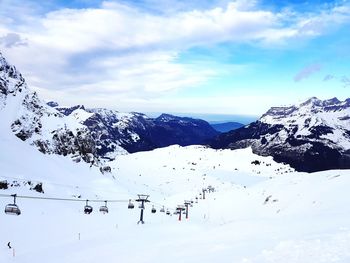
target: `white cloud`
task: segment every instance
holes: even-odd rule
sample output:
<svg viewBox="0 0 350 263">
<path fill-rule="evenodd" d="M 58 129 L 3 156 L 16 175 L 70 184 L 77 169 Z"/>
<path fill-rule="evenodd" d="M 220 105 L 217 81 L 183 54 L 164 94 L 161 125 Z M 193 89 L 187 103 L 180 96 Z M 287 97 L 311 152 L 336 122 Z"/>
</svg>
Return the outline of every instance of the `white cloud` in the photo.
<svg viewBox="0 0 350 263">
<path fill-rule="evenodd" d="M 0 44 L 6 47 L 6 48 L 10 48 L 23 45 L 27 45 L 27 44 L 18 34 L 14 33 L 7 33 L 6 35 L 2 36 L 0 36 Z"/>
<path fill-rule="evenodd" d="M 5 51 L 12 61 L 21 68 L 28 80 L 33 86 L 50 89 L 63 89 L 79 91 L 90 89 L 123 92 L 127 91 L 142 94 L 161 92 L 200 85 L 216 73 L 214 68 L 205 69 L 200 65 L 191 65 L 177 62 L 177 55 L 183 50 L 196 45 L 208 45 L 226 41 L 248 41 L 262 38 L 262 31 L 272 26 L 275 22 L 274 14 L 267 11 L 247 11 L 248 6 L 241 1 L 229 4 L 226 8 L 216 8 L 204 11 L 196 11 L 182 12 L 168 16 L 150 14 L 134 8 L 110 2 L 104 2 L 101 8 L 89 9 L 64 9 L 51 12 L 43 16 L 36 17 L 36 22 L 17 26 L 15 33 L 3 28 L 9 34 L 15 34 L 27 40 L 28 46 Z"/>
<path fill-rule="evenodd" d="M 118 50 L 148 48 L 186 48 L 191 46 L 215 43 L 226 41 L 246 41 L 263 39 L 271 37 L 268 31 L 277 26 L 276 16 L 272 12 L 258 10 L 254 11 L 241 10 L 243 4 L 231 3 L 225 8 L 216 8 L 204 11 L 197 10 L 175 14 L 171 16 L 153 15 L 129 7 L 114 3 L 105 2 L 101 9 L 64 9 L 49 13 L 43 18 L 39 20 L 36 28 L 30 28 L 27 35 L 33 45 L 45 45 L 59 51 L 68 53 L 85 52 L 94 49 L 103 49 Z"/>
<path fill-rule="evenodd" d="M 165 95 L 165 93 L 201 85 L 210 79 L 220 74 L 220 69 L 211 66 L 215 63 L 203 63 L 203 61 L 183 62 L 178 58 L 181 52 L 192 47 L 215 45 L 219 43 L 256 43 L 271 46 L 285 44 L 291 39 L 317 36 L 327 29 L 329 24 L 345 23 L 349 16 L 349 8 L 342 6 L 308 15 L 293 13 L 293 18 L 289 18 L 290 13 L 286 11 L 279 13 L 259 9 L 255 1 L 233 1 L 225 7 L 176 12 L 165 14 L 149 13 L 141 9 L 108 1 L 104 2 L 99 8 L 77 9 L 62 9 L 42 14 L 33 11 L 30 5 L 23 7 L 19 4 L 10 8 L 10 0 L 5 1 L 9 14 L 6 21 L 0 26 L 0 36 L 16 36 L 18 40 L 26 40 L 27 45 L 14 45 L 10 48 L 9 42 L 0 41 L 0 46 L 10 61 L 18 66 L 30 84 L 48 97 L 57 96 L 72 96 L 79 100 L 83 97 L 87 100 L 93 98 L 97 101 L 111 100 L 130 98 L 139 101 Z M 21 13 L 15 12 L 14 8 L 21 8 Z M 0 19 L 7 16 L 0 14 Z"/>
</svg>

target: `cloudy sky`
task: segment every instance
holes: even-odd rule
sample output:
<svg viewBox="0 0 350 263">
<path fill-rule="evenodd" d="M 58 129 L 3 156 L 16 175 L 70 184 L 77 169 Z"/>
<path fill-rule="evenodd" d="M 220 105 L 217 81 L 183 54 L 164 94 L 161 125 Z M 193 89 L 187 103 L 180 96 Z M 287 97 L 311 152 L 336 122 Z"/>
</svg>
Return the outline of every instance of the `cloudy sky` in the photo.
<svg viewBox="0 0 350 263">
<path fill-rule="evenodd" d="M 123 111 L 212 113 L 227 114 L 260 115 L 270 107 L 299 102 L 313 96 L 324 99 L 334 97 L 341 99 L 349 98 L 350 82 L 350 5 L 349 1 L 293 0 L 239 0 L 235 1 L 215 0 L 112 0 L 108 1 L 92 0 L 0 0 L 0 49 L 4 56 L 22 72 L 31 88 L 37 90 L 42 98 L 56 101 L 65 105 L 84 104 L 88 106 L 113 108 Z"/>
</svg>

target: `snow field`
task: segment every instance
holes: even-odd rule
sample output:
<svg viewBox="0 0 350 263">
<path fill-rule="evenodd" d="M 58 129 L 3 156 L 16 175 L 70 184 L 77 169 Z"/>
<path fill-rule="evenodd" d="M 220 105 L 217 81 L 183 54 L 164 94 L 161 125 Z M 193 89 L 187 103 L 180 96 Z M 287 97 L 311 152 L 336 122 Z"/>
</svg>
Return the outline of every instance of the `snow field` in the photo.
<svg viewBox="0 0 350 263">
<path fill-rule="evenodd" d="M 109 164 L 112 168 L 112 174 L 99 174 L 98 169 L 82 163 L 73 163 L 67 158 L 39 153 L 32 147 L 14 138 L 1 141 L 2 150 L 7 147 L 6 155 L 1 153 L 0 168 L 2 172 L 0 177 L 18 177 L 43 181 L 44 194 L 37 193 L 24 186 L 2 190 L 0 193 L 72 198 L 72 195 L 82 195 L 81 199 L 123 199 L 135 198 L 138 193 L 149 194 L 153 203 L 146 204 L 145 225 L 137 224 L 140 212 L 136 203 L 133 210 L 127 210 L 127 202 L 107 204 L 111 213 L 104 215 L 98 212 L 98 207 L 104 203 L 91 203 L 95 211 L 89 215 L 83 215 L 84 202 L 67 202 L 42 200 L 18 199 L 17 202 L 23 213 L 19 216 L 10 216 L 0 212 L 0 255 L 4 262 L 120 262 L 225 262 L 350 262 L 350 210 L 347 205 L 350 180 L 347 171 L 328 171 L 311 174 L 294 172 L 290 167 L 273 162 L 270 157 L 262 157 L 252 154 L 250 149 L 217 151 L 198 146 L 183 147 L 173 146 L 152 151 L 120 156 Z M 168 216 L 158 211 L 162 205 L 171 209 L 189 199 L 195 200 L 202 188 L 210 185 L 216 188 L 216 192 L 207 194 L 205 200 L 200 200 L 190 208 L 189 219 L 179 222 L 176 215 Z M 1 197 L 0 206 L 12 202 L 10 198 Z M 9 240 L 15 249 L 15 255 L 6 245 Z M 156 214 L 151 213 L 152 204 L 158 209 Z M 256 160 L 261 162 L 257 165 L 251 163 Z"/>
</svg>

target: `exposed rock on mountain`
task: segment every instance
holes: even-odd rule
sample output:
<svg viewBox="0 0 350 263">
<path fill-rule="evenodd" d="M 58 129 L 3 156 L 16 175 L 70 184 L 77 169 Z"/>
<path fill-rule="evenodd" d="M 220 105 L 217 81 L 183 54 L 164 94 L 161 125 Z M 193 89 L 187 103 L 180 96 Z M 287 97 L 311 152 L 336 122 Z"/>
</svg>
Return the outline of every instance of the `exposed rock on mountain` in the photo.
<svg viewBox="0 0 350 263">
<path fill-rule="evenodd" d="M 273 107 L 257 121 L 239 129 L 219 135 L 211 144 L 213 148 L 229 148 L 234 149 L 238 148 L 251 147 L 255 153 L 266 156 L 269 155 L 273 156 L 276 161 L 285 162 L 298 170 L 310 172 L 328 169 L 335 169 L 350 168 L 350 98 L 344 101 L 340 101 L 336 98 L 322 101 L 314 97 L 301 104 L 287 107 Z"/>
<path fill-rule="evenodd" d="M 50 107 L 40 100 L 36 92 L 31 91 L 28 87 L 24 79 L 14 66 L 9 65 L 0 52 L 0 118 L 2 122 L 3 136 L 12 132 L 20 139 L 36 146 L 40 152 L 51 154 L 69 155 L 77 160 L 81 159 L 89 163 L 98 163 L 98 158 L 96 151 L 96 145 L 87 128 L 83 126 Z"/>
</svg>

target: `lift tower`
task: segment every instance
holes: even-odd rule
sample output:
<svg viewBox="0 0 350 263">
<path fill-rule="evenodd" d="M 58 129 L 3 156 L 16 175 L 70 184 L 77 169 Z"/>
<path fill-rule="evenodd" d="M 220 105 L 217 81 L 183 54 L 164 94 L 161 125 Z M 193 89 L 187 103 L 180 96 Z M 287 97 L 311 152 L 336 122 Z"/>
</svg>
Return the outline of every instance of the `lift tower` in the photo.
<svg viewBox="0 0 350 263">
<path fill-rule="evenodd" d="M 139 219 L 138 224 L 140 223 L 144 224 L 143 218 L 144 208 L 145 210 L 145 205 L 143 205 L 147 202 L 151 202 L 148 200 L 149 196 L 150 195 L 138 194 L 138 199 L 134 200 L 137 202 L 140 202 L 139 208 L 141 209 L 140 214 L 140 221 Z"/>
</svg>

